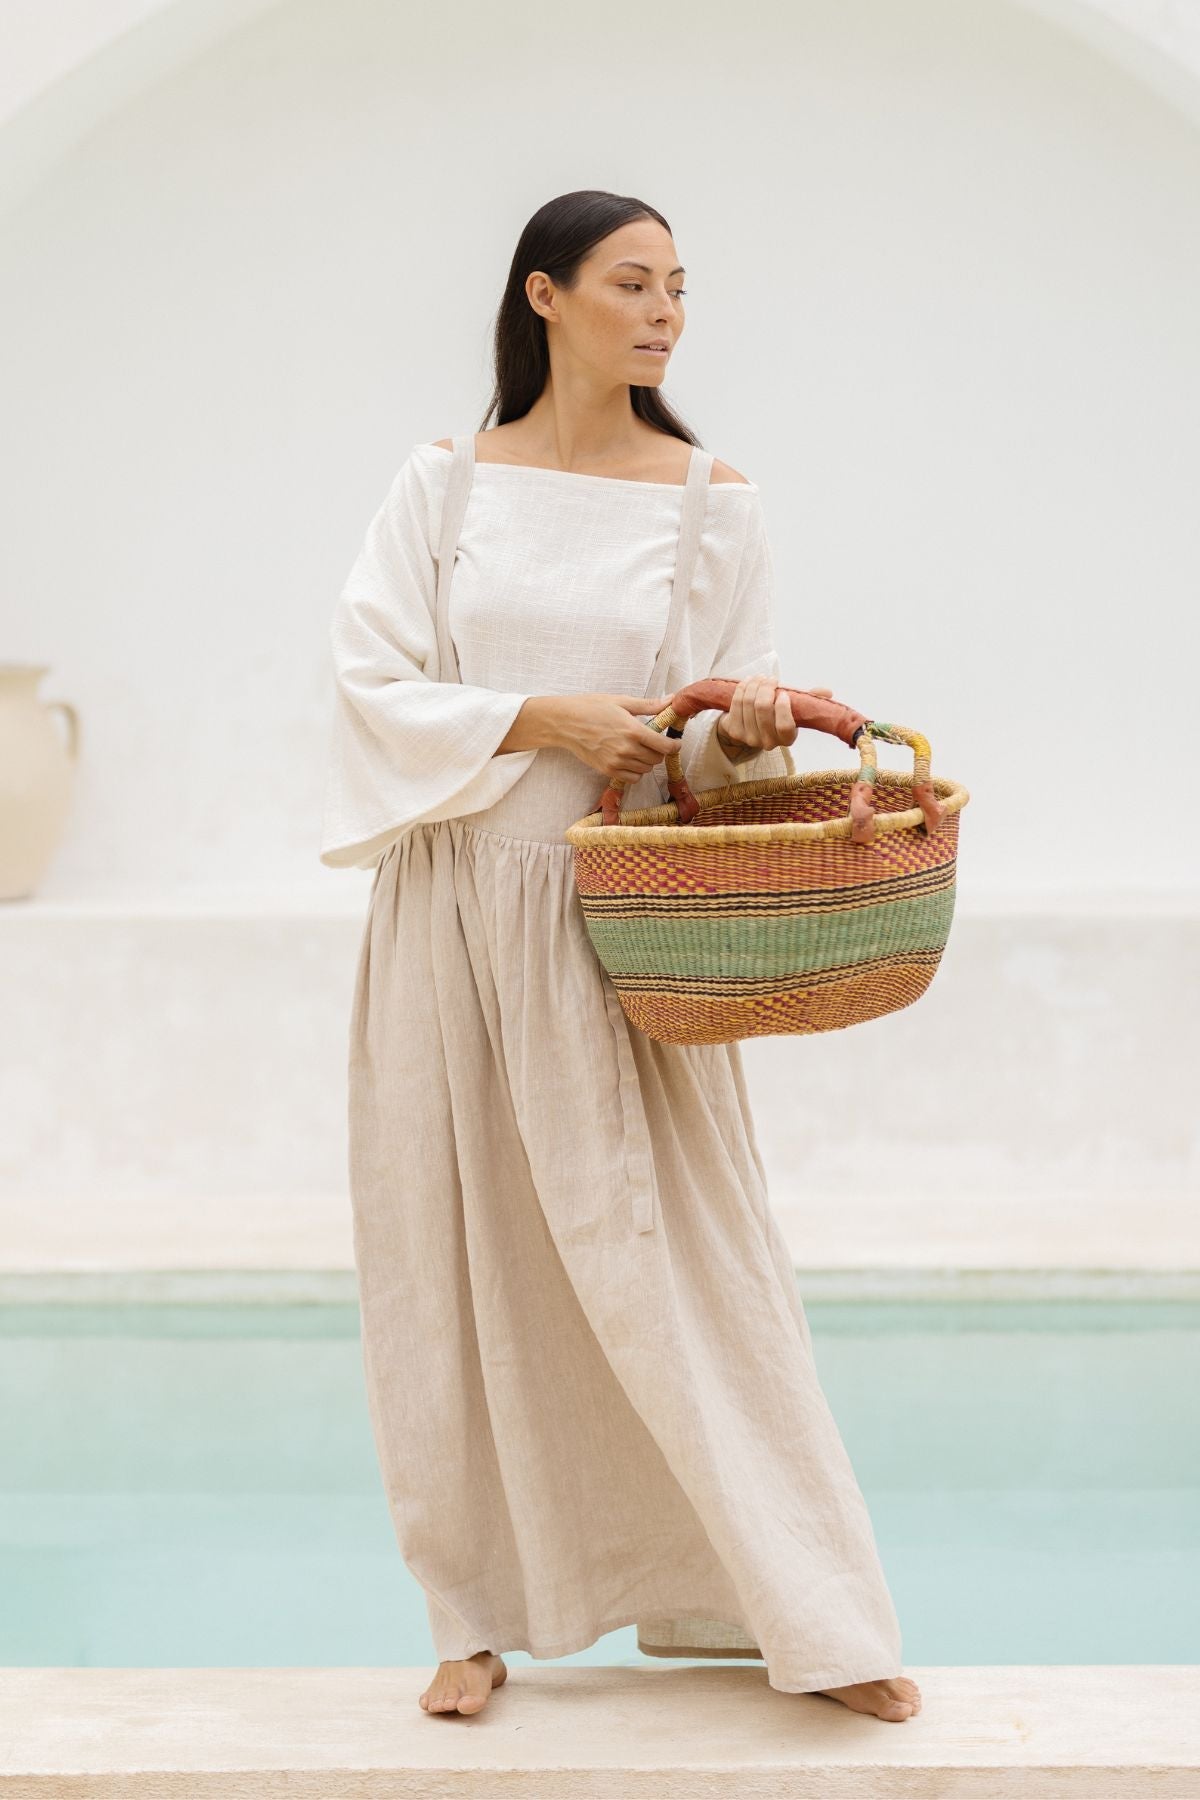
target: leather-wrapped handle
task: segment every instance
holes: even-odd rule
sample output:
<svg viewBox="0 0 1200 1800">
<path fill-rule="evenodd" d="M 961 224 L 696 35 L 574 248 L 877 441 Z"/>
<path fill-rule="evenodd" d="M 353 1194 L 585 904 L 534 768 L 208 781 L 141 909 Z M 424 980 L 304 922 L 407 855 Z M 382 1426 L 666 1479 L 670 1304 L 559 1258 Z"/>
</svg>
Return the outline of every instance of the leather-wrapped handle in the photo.
<svg viewBox="0 0 1200 1800">
<path fill-rule="evenodd" d="M 780 684 L 777 691 L 788 695 L 796 727 L 823 731 L 860 750 L 861 765 L 858 778 L 851 784 L 849 815 L 853 842 L 870 842 L 874 834 L 874 810 L 870 794 L 876 775 L 875 740 L 910 744 L 914 753 L 914 798 L 924 814 L 926 830 L 935 830 L 944 816 L 944 804 L 936 798 L 930 778 L 930 747 L 925 737 L 905 727 L 868 719 L 866 715 L 833 698 Z M 687 720 L 708 709 L 727 713 L 737 682 L 728 678 L 710 677 L 687 685 L 676 693 L 667 707 L 648 723 L 650 729 L 663 731 L 673 739 L 681 740 Z M 676 805 L 679 824 L 690 824 L 701 809 L 683 773 L 678 743 L 666 757 L 668 789 Z M 598 801 L 604 825 L 620 824 L 620 797 L 632 778 L 614 777 Z"/>
<path fill-rule="evenodd" d="M 813 692 L 780 685 L 777 691 L 789 695 L 793 717 L 798 727 L 826 731 L 853 747 L 857 733 L 867 722 L 866 716 L 836 700 Z M 675 713 L 675 723 L 664 728 L 678 738 L 685 722 L 706 709 L 727 712 L 738 682 L 728 678 L 710 677 L 690 684 L 674 695 L 669 707 L 654 721 L 654 729 L 669 711 Z"/>
<path fill-rule="evenodd" d="M 796 727 L 827 731 L 852 747 L 868 721 L 865 715 L 833 699 L 799 689 L 782 686 L 776 691 L 788 694 Z M 664 731 L 672 738 L 681 739 L 686 721 L 709 709 L 727 713 L 737 682 L 728 678 L 710 677 L 687 685 L 675 694 L 667 708 L 648 723 L 650 729 Z M 668 789 L 678 808 L 680 824 L 691 822 L 700 808 L 683 774 L 678 747 L 667 758 Z M 619 822 L 620 797 L 631 778 L 614 777 L 598 801 L 605 825 Z"/>
</svg>

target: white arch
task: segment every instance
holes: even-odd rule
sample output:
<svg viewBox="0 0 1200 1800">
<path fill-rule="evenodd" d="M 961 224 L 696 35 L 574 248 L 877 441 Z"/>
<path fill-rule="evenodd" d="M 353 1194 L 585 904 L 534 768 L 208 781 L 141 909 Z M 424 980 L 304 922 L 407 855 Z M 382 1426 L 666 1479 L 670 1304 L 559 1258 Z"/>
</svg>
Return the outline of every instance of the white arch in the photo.
<svg viewBox="0 0 1200 1800">
<path fill-rule="evenodd" d="M 58 0 L 52 9 L 42 0 L 3 0 L 1 11 L 6 55 L 0 67 L 0 129 L 45 92 L 93 60 L 108 55 L 118 46 L 137 72 L 151 76 L 177 65 L 279 0 Z M 1200 84 L 1200 9 L 1193 0 L 1010 0 L 1074 34 L 1120 66 L 1139 73 L 1156 85 L 1165 80 L 1182 100 L 1193 99 Z M 1183 79 L 1173 82 L 1170 70 Z"/>
<path fill-rule="evenodd" d="M 50 8 L 41 0 L 4 0 L 0 10 L 5 52 L 0 68 L 0 125 L 6 123 L 41 95 L 96 58 L 108 55 L 116 47 L 136 65 L 148 70 L 156 54 L 164 68 L 174 66 L 263 7 L 250 0 L 106 0 L 59 0 Z"/>
<path fill-rule="evenodd" d="M 145 90 L 281 0 L 60 0 L 51 8 L 41 0 L 0 0 L 5 55 L 0 76 L 0 206 L 10 205 L 35 186 L 42 174 L 99 124 Z"/>
<path fill-rule="evenodd" d="M 60 0 L 50 9 L 43 0 L 1 0 L 6 58 L 0 76 L 0 205 L 10 203 L 35 185 L 41 174 L 100 122 L 149 86 L 283 0 Z M 1081 41 L 1193 119 L 1200 120 L 1200 9 L 1195 0 L 1008 0 Z"/>
<path fill-rule="evenodd" d="M 1126 72 L 1133 75 L 1194 120 L 1200 118 L 1200 10 L 1193 0 L 1010 0 L 1014 4 L 1062 28 Z"/>
</svg>

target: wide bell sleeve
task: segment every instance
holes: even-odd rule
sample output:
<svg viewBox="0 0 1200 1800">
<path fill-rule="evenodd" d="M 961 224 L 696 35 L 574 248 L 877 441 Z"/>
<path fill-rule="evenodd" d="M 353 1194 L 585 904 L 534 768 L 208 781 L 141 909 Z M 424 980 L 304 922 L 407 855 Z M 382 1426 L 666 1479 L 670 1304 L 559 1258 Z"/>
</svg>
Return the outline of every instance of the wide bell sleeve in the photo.
<svg viewBox="0 0 1200 1800">
<path fill-rule="evenodd" d="M 529 695 L 439 680 L 436 616 L 437 560 L 435 549 L 445 485 L 411 454 L 401 467 L 373 521 L 336 604 L 329 634 L 336 691 L 319 859 L 325 866 L 371 868 L 400 834 L 420 823 L 470 814 L 496 803 L 532 764 L 537 749 L 494 754 Z"/>
<path fill-rule="evenodd" d="M 745 497 L 747 519 L 732 594 L 721 636 L 708 668 L 694 678 L 719 677 L 738 680 L 760 673 L 781 681 L 780 661 L 774 644 L 774 569 L 763 508 L 757 488 Z M 681 755 L 684 772 L 692 791 L 787 774 L 781 749 L 772 748 L 736 764 L 724 754 L 716 735 L 716 723 L 725 715 L 711 710 L 697 715 L 684 729 Z"/>
</svg>

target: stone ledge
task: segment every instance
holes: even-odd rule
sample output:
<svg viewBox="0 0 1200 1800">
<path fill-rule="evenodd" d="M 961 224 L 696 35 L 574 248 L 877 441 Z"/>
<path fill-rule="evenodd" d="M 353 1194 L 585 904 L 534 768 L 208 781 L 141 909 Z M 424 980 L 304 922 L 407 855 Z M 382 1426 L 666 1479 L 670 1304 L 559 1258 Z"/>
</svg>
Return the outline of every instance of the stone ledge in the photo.
<svg viewBox="0 0 1200 1800">
<path fill-rule="evenodd" d="M 1009 1190 L 982 1195 L 965 1184 L 953 1194 L 910 1194 L 867 1189 L 850 1204 L 837 1191 L 811 1191 L 800 1204 L 780 1194 L 771 1182 L 771 1206 L 797 1270 L 894 1271 L 895 1280 L 933 1270 L 972 1272 L 981 1280 L 999 1269 L 1039 1276 L 1046 1270 L 1154 1275 L 1173 1271 L 1183 1278 L 1200 1270 L 1200 1214 L 1194 1189 L 1117 1188 L 1077 1194 Z M 79 1190 L 54 1198 L 34 1190 L 0 1193 L 0 1276 L 179 1272 L 293 1271 L 298 1275 L 353 1270 L 352 1213 L 349 1195 L 292 1188 L 265 1193 L 127 1194 L 82 1183 Z"/>
<path fill-rule="evenodd" d="M 89 1800 L 298 1800 L 395 1800 L 399 1796 L 507 1796 L 514 1800 L 710 1800 L 892 1800 L 893 1796 L 975 1800 L 1014 1795 L 1070 1800 L 1200 1800 L 1200 1665 L 912 1668 L 925 1699 L 922 1714 L 897 1724 L 851 1713 L 827 1698 L 776 1693 L 762 1668 L 679 1666 L 666 1669 L 522 1665 L 478 1717 L 425 1715 L 416 1701 L 432 1669 L 24 1669 L 0 1671 L 0 1794 Z"/>
<path fill-rule="evenodd" d="M 741 1050 L 772 1207 L 798 1264 L 811 1267 L 894 1266 L 1200 1268 L 1192 1071 L 1200 1064 L 1200 1011 L 1172 1001 L 1200 985 L 1200 916 L 1072 914 L 963 918 L 952 940 L 954 954 L 921 1004 L 845 1032 L 745 1040 Z M 20 1026 L 0 1067 L 0 1267 L 350 1267 L 352 1214 L 346 1189 L 347 1028 L 362 931 L 354 919 L 317 913 L 298 891 L 290 911 L 192 898 L 172 912 L 144 897 L 139 917 L 93 903 L 0 907 L 0 985 Z"/>
<path fill-rule="evenodd" d="M 101 919 L 114 920 L 260 918 L 266 916 L 324 918 L 350 917 L 362 921 L 369 900 L 373 871 L 318 872 L 307 881 L 189 884 L 172 888 L 102 888 L 40 893 L 0 903 L 0 927 L 30 921 L 64 923 Z M 988 888 L 959 880 L 955 896 L 954 918 L 993 920 L 1012 918 L 1033 919 L 1200 919 L 1200 888 L 1114 889 Z"/>
<path fill-rule="evenodd" d="M 1200 1303 L 1200 1269 L 991 1268 L 931 1267 L 813 1267 L 793 1265 L 804 1303 L 887 1302 L 958 1304 L 1066 1302 L 1188 1304 Z M 0 1266 L 0 1306 L 146 1306 L 159 1305 L 358 1306 L 358 1283 L 354 1269 L 245 1268 L 9 1269 Z"/>
</svg>

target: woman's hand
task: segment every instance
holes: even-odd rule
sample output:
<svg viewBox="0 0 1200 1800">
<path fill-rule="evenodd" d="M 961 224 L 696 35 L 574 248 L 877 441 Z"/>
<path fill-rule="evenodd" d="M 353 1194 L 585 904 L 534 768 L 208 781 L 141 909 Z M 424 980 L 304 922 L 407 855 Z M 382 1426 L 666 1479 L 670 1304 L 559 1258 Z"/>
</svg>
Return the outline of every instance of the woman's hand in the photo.
<svg viewBox="0 0 1200 1800">
<path fill-rule="evenodd" d="M 792 745 L 798 734 L 788 695 L 781 685 L 763 674 L 746 678 L 735 685 L 727 713 L 719 717 L 715 728 L 718 743 L 730 761 L 738 763 L 776 747 Z M 831 698 L 832 690 L 827 687 L 804 690 L 816 697 Z"/>
<path fill-rule="evenodd" d="M 666 757 L 678 742 L 640 722 L 635 714 L 655 716 L 670 704 L 672 696 L 648 697 L 594 693 L 558 697 L 554 710 L 552 742 L 575 753 L 576 757 L 611 780 L 619 776 L 631 784 Z"/>
</svg>

